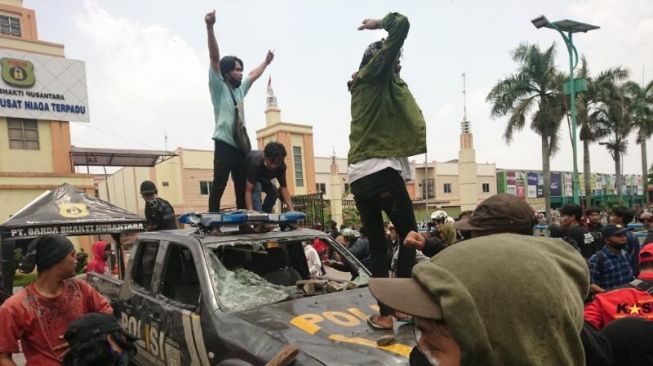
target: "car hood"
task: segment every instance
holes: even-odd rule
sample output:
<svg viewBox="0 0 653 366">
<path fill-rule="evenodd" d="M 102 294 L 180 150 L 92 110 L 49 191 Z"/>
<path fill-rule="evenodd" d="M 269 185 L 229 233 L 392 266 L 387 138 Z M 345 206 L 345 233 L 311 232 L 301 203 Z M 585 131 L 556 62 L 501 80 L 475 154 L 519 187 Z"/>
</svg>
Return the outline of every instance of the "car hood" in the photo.
<svg viewBox="0 0 653 366">
<path fill-rule="evenodd" d="M 373 330 L 366 321 L 367 316 L 379 312 L 376 302 L 367 288 L 357 289 L 303 298 L 260 307 L 256 309 L 227 314 L 228 317 L 236 317 L 243 321 L 247 322 L 249 326 L 240 328 L 250 334 L 252 326 L 258 329 L 257 334 L 265 333 L 274 344 L 293 344 L 299 348 L 301 353 L 297 364 L 315 364 L 315 362 L 305 363 L 301 360 L 309 358 L 322 364 L 333 365 L 408 365 L 408 355 L 415 344 L 412 325 L 396 321 L 394 331 Z M 377 346 L 376 342 L 379 337 L 394 334 L 396 342 L 388 346 Z M 258 349 L 262 339 L 257 337 Z"/>
</svg>

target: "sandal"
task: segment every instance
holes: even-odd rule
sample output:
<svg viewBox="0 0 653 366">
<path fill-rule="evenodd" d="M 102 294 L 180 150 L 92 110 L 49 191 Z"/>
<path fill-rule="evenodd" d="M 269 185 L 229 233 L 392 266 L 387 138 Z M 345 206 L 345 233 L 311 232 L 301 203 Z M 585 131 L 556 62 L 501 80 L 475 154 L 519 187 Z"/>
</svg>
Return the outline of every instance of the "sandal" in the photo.
<svg viewBox="0 0 653 366">
<path fill-rule="evenodd" d="M 394 328 L 390 327 L 386 327 L 379 324 L 374 320 L 375 315 L 369 315 L 367 318 L 367 322 L 369 326 L 376 330 L 391 330 Z"/>
</svg>

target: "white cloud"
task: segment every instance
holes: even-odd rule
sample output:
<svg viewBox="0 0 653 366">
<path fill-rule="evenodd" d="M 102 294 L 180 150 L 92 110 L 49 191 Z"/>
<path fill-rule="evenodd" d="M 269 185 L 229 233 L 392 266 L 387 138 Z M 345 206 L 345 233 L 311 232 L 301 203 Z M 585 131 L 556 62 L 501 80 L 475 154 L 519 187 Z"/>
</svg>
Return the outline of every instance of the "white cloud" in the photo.
<svg viewBox="0 0 653 366">
<path fill-rule="evenodd" d="M 160 24 L 143 25 L 133 20 L 113 16 L 94 2 L 86 0 L 83 14 L 75 16 L 75 24 L 80 33 L 85 35 L 93 52 L 94 62 L 86 63 L 93 68 L 87 70 L 92 122 L 88 125 L 75 124 L 75 137 L 82 141 L 92 140 L 107 148 L 105 140 L 119 147 L 133 147 L 134 143 L 140 143 L 140 148 L 154 147 L 163 149 L 163 132 L 167 133 L 170 142 L 168 147 L 196 145 L 195 141 L 202 136 L 204 141 L 209 141 L 212 123 L 212 116 L 206 79 L 207 67 L 200 62 L 198 54 L 181 38 Z M 197 125 L 199 133 L 195 136 L 188 131 Z M 114 137 L 105 136 L 108 129 Z M 143 136 L 156 135 L 155 139 Z"/>
</svg>

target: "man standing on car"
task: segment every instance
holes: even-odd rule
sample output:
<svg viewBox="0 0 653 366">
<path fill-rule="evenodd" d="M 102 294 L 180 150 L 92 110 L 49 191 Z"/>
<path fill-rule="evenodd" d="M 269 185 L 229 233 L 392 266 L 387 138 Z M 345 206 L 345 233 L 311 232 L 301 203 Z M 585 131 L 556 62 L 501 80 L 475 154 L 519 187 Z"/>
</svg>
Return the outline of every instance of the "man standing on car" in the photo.
<svg viewBox="0 0 653 366">
<path fill-rule="evenodd" d="M 237 113 L 243 114 L 243 101 L 252 83 L 258 79 L 274 58 L 274 54 L 268 50 L 265 60 L 245 77 L 243 77 L 243 70 L 244 66 L 242 60 L 234 56 L 226 56 L 221 59 L 217 42 L 213 28 L 215 21 L 215 11 L 206 14 L 205 19 L 207 30 L 210 61 L 209 80 L 209 86 L 214 112 L 215 125 L 212 137 L 215 145 L 214 156 L 214 175 L 213 184 L 209 194 L 209 211 L 215 212 L 220 210 L 220 202 L 226 186 L 230 172 L 234 183 L 237 209 L 245 208 L 245 197 L 246 153 L 250 152 L 239 147 L 234 137 L 235 118 L 240 118 Z"/>
<path fill-rule="evenodd" d="M 382 19 L 365 19 L 358 30 L 385 29 L 388 33 L 387 39 L 372 43 L 367 47 L 358 70 L 348 84 L 351 95 L 351 109 L 352 119 L 349 139 L 348 168 L 349 180 L 354 198 L 369 239 L 371 256 L 370 267 L 373 277 L 388 277 L 387 249 L 382 212 L 386 213 L 396 228 L 401 242 L 408 232 L 418 230 L 412 204 L 404 182 L 412 178 L 408 157 L 426 152 L 426 129 L 424 117 L 407 85 L 399 76 L 401 68 L 399 59 L 410 25 L 406 17 L 398 13 L 389 13 Z M 400 246 L 399 251 L 397 277 L 410 277 L 416 256 L 415 248 Z M 377 329 L 392 329 L 394 321 L 392 309 L 379 302 L 380 312 L 368 318 L 369 325 Z"/>
<path fill-rule="evenodd" d="M 142 197 L 146 201 L 145 208 L 145 215 L 147 222 L 147 231 L 170 230 L 178 229 L 177 228 L 174 210 L 170 203 L 162 198 L 158 197 L 158 191 L 156 186 L 153 182 L 146 180 L 141 183 L 140 190 Z"/>
<path fill-rule="evenodd" d="M 265 147 L 263 151 L 254 150 L 249 153 L 247 157 L 247 168 L 245 192 L 245 208 L 249 210 L 257 209 L 267 213 L 271 213 L 277 198 L 277 189 L 271 180 L 276 178 L 280 186 L 279 191 L 282 199 L 290 211 L 294 209 L 287 186 L 286 179 L 286 167 L 284 160 L 287 154 L 285 148 L 282 144 L 275 142 L 270 142 Z M 261 203 L 260 192 L 254 193 L 254 188 L 258 182 L 261 184 L 261 191 L 266 193 L 265 199 L 260 207 L 256 207 L 255 202 Z M 256 193 L 259 197 L 253 197 Z"/>
<path fill-rule="evenodd" d="M 66 237 L 59 235 L 44 235 L 32 240 L 29 245 L 20 269 L 24 273 L 31 273 L 36 266 L 39 275 L 35 281 L 8 299 L 0 308 L 0 323 L 2 327 L 0 334 L 0 365 L 15 365 L 11 358 L 12 353 L 20 353 L 21 347 L 28 365 L 52 366 L 60 365 L 67 346 L 62 338 L 70 323 L 86 313 L 98 312 L 112 315 L 113 310 L 104 297 L 91 287 L 86 281 L 75 278 L 76 259 L 74 246 Z"/>
</svg>

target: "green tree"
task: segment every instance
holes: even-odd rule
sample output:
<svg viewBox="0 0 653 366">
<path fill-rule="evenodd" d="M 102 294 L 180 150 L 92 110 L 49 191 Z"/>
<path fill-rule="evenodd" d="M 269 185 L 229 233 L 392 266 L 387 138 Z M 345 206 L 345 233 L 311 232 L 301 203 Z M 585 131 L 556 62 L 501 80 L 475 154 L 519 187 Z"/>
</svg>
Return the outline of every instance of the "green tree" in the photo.
<svg viewBox="0 0 653 366">
<path fill-rule="evenodd" d="M 609 131 L 608 136 L 606 141 L 599 143 L 606 147 L 614 161 L 617 190 L 617 195 L 622 195 L 622 181 L 621 168 L 623 156 L 627 151 L 628 145 L 627 139 L 633 128 L 630 111 L 629 101 L 625 95 L 625 89 L 624 85 L 619 83 L 615 80 L 609 80 L 602 84 L 600 90 L 597 91 L 597 98 L 598 104 L 594 111 L 590 114 L 590 118 L 603 129 Z"/>
<path fill-rule="evenodd" d="M 634 125 L 637 130 L 637 143 L 640 144 L 641 150 L 642 177 L 646 177 L 648 172 L 647 169 L 648 164 L 646 155 L 647 145 L 647 141 L 653 133 L 653 80 L 643 87 L 632 81 L 626 82 L 624 86 L 625 92 L 629 107 L 630 116 Z M 648 186 L 646 180 L 643 178 L 643 190 L 645 198 L 645 202 L 649 204 L 649 197 L 647 191 Z"/>
<path fill-rule="evenodd" d="M 491 114 L 493 118 L 509 116 L 504 133 L 504 138 L 509 145 L 512 140 L 516 131 L 520 131 L 524 128 L 527 118 L 530 119 L 530 128 L 541 137 L 542 168 L 544 177 L 544 195 L 547 217 L 549 217 L 550 206 L 550 158 L 559 148 L 559 129 L 565 113 L 562 91 L 562 86 L 565 77 L 555 67 L 555 43 L 542 52 L 538 45 L 521 44 L 512 52 L 512 58 L 517 64 L 517 71 L 497 83 L 485 99 L 492 104 Z"/>
<path fill-rule="evenodd" d="M 590 153 L 589 148 L 590 144 L 605 138 L 610 133 L 603 126 L 590 117 L 591 113 L 600 105 L 599 95 L 604 83 L 613 83 L 618 80 L 624 80 L 628 74 L 623 68 L 613 68 L 602 72 L 596 77 L 591 76 L 585 56 L 581 57 L 581 66 L 576 77 L 586 79 L 588 83 L 588 90 L 577 95 L 577 121 L 580 128 L 579 137 L 583 144 L 583 171 L 585 179 L 584 182 L 585 198 L 587 207 L 591 206 L 591 174 Z"/>
</svg>

